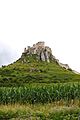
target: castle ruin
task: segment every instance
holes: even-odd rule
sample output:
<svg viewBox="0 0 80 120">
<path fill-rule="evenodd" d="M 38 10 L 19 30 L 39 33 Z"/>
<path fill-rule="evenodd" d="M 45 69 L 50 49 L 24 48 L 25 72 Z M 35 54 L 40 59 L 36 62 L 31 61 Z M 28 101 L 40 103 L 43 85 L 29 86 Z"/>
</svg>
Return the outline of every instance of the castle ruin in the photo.
<svg viewBox="0 0 80 120">
<path fill-rule="evenodd" d="M 69 69 L 69 68 L 68 64 L 64 64 L 59 62 L 59 60 L 55 58 L 56 57 L 52 55 L 52 51 L 50 47 L 46 46 L 45 47 L 45 42 L 41 41 L 39 42 L 35 44 L 34 43 L 32 47 L 28 46 L 27 48 L 24 48 L 24 50 L 23 54 L 29 55 L 33 55 L 36 54 L 37 55 L 37 59 L 43 61 L 47 61 L 49 64 L 50 60 L 52 60 L 56 61 L 56 63 L 60 65 L 62 68 Z"/>
<path fill-rule="evenodd" d="M 29 45 L 26 50 L 26 48 L 24 48 L 24 52 L 22 52 L 28 54 L 26 55 L 33 54 L 37 54 L 39 59 L 43 61 L 51 62 L 50 61 L 52 53 L 51 47 L 50 49 L 48 46 L 45 46 L 45 42 L 39 42 L 35 44 L 31 47 Z"/>
</svg>

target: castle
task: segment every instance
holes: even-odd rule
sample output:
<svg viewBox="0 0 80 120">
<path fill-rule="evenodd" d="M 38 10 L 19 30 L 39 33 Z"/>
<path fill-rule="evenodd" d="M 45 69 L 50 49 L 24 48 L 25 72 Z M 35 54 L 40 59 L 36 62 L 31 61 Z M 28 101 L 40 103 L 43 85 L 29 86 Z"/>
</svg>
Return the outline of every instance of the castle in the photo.
<svg viewBox="0 0 80 120">
<path fill-rule="evenodd" d="M 35 44 L 34 43 L 32 47 L 28 46 L 27 50 L 25 47 L 24 49 L 24 53 L 28 54 L 26 55 L 33 54 L 37 54 L 40 60 L 50 62 L 51 56 L 52 56 L 52 52 L 51 48 L 50 48 L 47 46 L 45 46 L 45 42 L 39 42 Z"/>
<path fill-rule="evenodd" d="M 27 49 L 25 47 L 24 50 L 23 54 L 30 55 L 36 54 L 38 59 L 39 60 L 43 61 L 47 61 L 49 64 L 50 60 L 52 60 L 57 61 L 55 62 L 61 66 L 61 67 L 66 69 L 70 69 L 68 65 L 69 64 L 64 64 L 59 62 L 59 60 L 55 58 L 56 57 L 52 55 L 52 51 L 50 47 L 46 46 L 45 47 L 45 42 L 41 41 L 39 42 L 35 44 L 34 43 L 32 47 L 28 46 Z"/>
</svg>

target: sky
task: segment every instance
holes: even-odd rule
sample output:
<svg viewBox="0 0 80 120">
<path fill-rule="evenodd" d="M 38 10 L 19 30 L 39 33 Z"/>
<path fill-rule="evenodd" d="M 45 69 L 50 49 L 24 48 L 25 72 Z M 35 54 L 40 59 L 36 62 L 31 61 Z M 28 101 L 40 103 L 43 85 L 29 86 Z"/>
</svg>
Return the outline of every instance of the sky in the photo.
<svg viewBox="0 0 80 120">
<path fill-rule="evenodd" d="M 54 56 L 61 62 L 65 64 L 69 64 L 70 67 L 75 70 L 79 72 L 80 72 L 80 53 L 79 55 L 80 47 L 80 0 L 0 0 L 0 66 L 2 65 L 9 64 L 17 60 L 21 55 L 24 49 L 24 47 L 31 46 L 39 41 L 44 41 L 47 46 L 51 47 Z"/>
</svg>

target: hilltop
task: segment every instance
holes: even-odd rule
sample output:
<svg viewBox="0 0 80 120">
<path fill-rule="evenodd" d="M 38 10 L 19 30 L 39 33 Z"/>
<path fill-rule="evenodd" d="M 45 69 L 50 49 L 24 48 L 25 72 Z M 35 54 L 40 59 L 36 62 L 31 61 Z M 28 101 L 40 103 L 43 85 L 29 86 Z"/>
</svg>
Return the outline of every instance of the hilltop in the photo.
<svg viewBox="0 0 80 120">
<path fill-rule="evenodd" d="M 39 60 L 44 61 L 50 63 L 48 62 L 54 61 L 62 67 L 66 69 L 70 69 L 68 65 L 69 64 L 64 64 L 60 63 L 58 59 L 56 59 L 56 57 L 52 55 L 52 51 L 50 47 L 46 46 L 45 47 L 45 42 L 41 41 L 43 42 L 39 42 L 35 44 L 34 43 L 32 47 L 28 46 L 27 50 L 26 48 L 24 48 L 24 52 L 22 54 L 23 59 L 24 58 L 22 62 L 24 63 L 25 62 L 26 63 L 28 61 L 26 61 L 24 56 L 27 56 L 36 55 L 36 60 L 38 61 Z"/>
<path fill-rule="evenodd" d="M 44 42 L 39 42 L 35 44 L 31 47 L 29 46 L 26 48 L 24 48 L 24 52 L 22 53 L 21 58 L 20 58 L 15 62 L 7 66 L 2 66 L 4 67 L 0 68 L 0 86 L 13 86 L 17 85 L 21 86 L 22 85 L 26 85 L 28 83 L 55 83 L 68 82 L 72 82 L 72 81 L 76 82 L 80 80 L 80 76 L 79 74 L 75 74 L 73 70 L 66 64 L 64 64 L 60 63 L 58 59 L 53 55 L 52 56 L 52 51 L 50 47 L 47 46 L 46 47 Z"/>
</svg>

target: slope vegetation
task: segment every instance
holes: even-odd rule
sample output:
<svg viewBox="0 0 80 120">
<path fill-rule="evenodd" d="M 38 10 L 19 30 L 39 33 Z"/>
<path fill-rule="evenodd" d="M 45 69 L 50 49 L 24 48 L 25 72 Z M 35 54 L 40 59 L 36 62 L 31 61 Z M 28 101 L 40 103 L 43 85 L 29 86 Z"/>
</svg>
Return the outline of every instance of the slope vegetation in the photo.
<svg viewBox="0 0 80 120">
<path fill-rule="evenodd" d="M 0 69 L 0 86 L 13 86 L 20 85 L 18 86 L 26 85 L 28 83 L 56 83 L 73 82 L 79 82 L 80 80 L 80 75 L 78 74 L 73 73 L 70 68 L 70 70 L 65 70 L 67 69 L 63 68 L 60 66 L 58 64 L 55 60 L 50 62 L 51 63 L 41 61 L 36 59 L 36 55 L 31 55 L 25 56 L 24 54 L 24 57 L 22 57 L 18 60 L 12 64 L 8 65 L 9 66 L 4 66 L 1 68 Z M 27 62 L 23 62 L 23 59 L 27 60 L 25 61 Z"/>
</svg>

